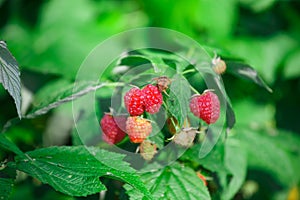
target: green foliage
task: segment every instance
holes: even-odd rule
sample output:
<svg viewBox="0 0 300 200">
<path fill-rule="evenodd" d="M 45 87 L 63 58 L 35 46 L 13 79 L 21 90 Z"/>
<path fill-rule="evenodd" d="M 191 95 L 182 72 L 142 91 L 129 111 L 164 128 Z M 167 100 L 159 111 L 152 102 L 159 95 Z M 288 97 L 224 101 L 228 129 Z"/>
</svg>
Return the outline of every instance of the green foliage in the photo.
<svg viewBox="0 0 300 200">
<path fill-rule="evenodd" d="M 254 11 L 257 12 L 262 11 L 273 5 L 275 2 L 275 0 L 263 0 L 259 1 L 251 0 L 241 0 L 241 3 L 250 8 Z"/>
<path fill-rule="evenodd" d="M 11 141 L 4 136 L 4 134 L 0 134 L 0 140 L 1 148 L 3 148 L 9 151 L 11 151 L 18 155 L 21 155 L 22 157 L 23 153 L 12 141 Z"/>
<path fill-rule="evenodd" d="M 178 74 L 172 78 L 172 82 L 170 86 L 170 97 L 169 97 L 167 102 L 171 116 L 174 116 L 178 121 L 180 127 L 182 126 L 184 121 L 187 116 L 189 110 L 189 106 L 188 102 L 191 95 L 191 91 L 189 88 L 189 84 L 185 78 Z"/>
<path fill-rule="evenodd" d="M 257 199 L 288 199 L 288 195 L 299 193 L 300 175 L 299 171 L 300 143 L 298 119 L 300 93 L 299 42 L 300 28 L 299 1 L 251 0 L 221 0 L 217 1 L 199 0 L 176 1 L 166 0 L 141 1 L 53 0 L 32 4 L 24 0 L 0 0 L 0 84 L 0 123 L 2 131 L 0 135 L 0 199 L 75 199 L 86 196 L 99 198 L 99 191 L 104 199 Z M 110 109 L 112 94 L 116 99 L 115 113 L 122 114 L 126 113 L 122 100 L 125 90 L 132 85 L 142 87 L 146 84 L 155 84 L 154 77 L 167 76 L 173 80 L 164 94 L 163 114 L 143 115 L 153 123 L 153 131 L 149 139 L 157 145 L 158 151 L 153 161 L 141 161 L 135 144 L 130 143 L 128 137 L 115 146 L 106 145 L 100 138 L 102 133 L 98 120 Z M 116 57 L 104 71 L 100 63 L 109 58 L 97 57 L 93 65 L 76 80 L 82 62 L 94 47 L 111 36 L 132 28 L 153 26 L 169 28 L 190 36 L 194 41 L 187 42 L 179 37 L 177 41 L 167 37 L 162 39 L 157 36 L 136 38 L 147 44 L 157 38 L 161 44 L 171 44 L 175 52 L 168 52 L 158 49 L 131 49 Z M 191 115 L 188 102 L 192 93 L 200 93 L 208 88 L 215 88 L 215 92 L 222 97 L 222 119 L 226 120 L 226 124 L 210 125 L 208 132 L 206 124 Z M 171 143 L 173 138 L 164 120 L 172 115 L 178 122 L 178 130 L 182 127 L 187 116 L 191 126 L 199 128 L 193 146 L 187 149 L 168 150 L 166 154 L 158 152 Z M 223 75 L 216 75 L 211 68 L 211 60 L 215 53 L 226 62 L 227 70 Z M 217 139 L 217 144 L 203 157 L 203 144 L 210 143 Z M 162 167 L 159 162 L 165 163 L 168 157 L 179 158 L 171 164 Z M 195 174 L 200 171 L 207 179 L 207 187 Z M 116 50 L 112 45 L 104 49 L 108 53 Z M 135 160 L 128 156 L 128 152 L 139 158 Z M 119 41 L 113 45 L 127 45 Z M 198 41 L 203 47 L 197 46 Z"/>
<path fill-rule="evenodd" d="M 0 198 L 5 200 L 8 199 L 9 199 L 11 193 L 14 185 L 14 180 L 16 177 L 16 170 L 14 168 L 6 167 L 4 169 L 1 167 L 3 169 L 0 169 L 0 183 L 1 187 L 0 190 Z"/>
<path fill-rule="evenodd" d="M 272 89 L 270 88 L 269 87 L 257 73 L 253 68 L 246 64 L 235 62 L 227 62 L 227 68 L 228 72 L 233 74 L 244 79 L 252 81 L 262 87 L 266 89 L 267 91 L 272 92 Z"/>
<path fill-rule="evenodd" d="M 293 168 L 292 168 L 290 159 L 288 157 L 287 153 L 280 148 L 270 140 L 268 136 L 251 131 L 240 129 L 243 133 L 237 136 L 242 143 L 243 147 L 246 149 L 248 156 L 248 166 L 256 168 L 266 170 L 274 176 L 274 178 L 279 179 L 278 181 L 288 185 L 296 182 L 295 178 L 298 178 L 293 173 Z M 274 162 L 276 164 L 274 167 Z M 278 160 L 280 157 L 280 161 Z"/>
<path fill-rule="evenodd" d="M 300 75 L 300 68 L 298 67 L 296 67 L 300 61 L 300 51 L 298 50 L 292 53 L 292 54 L 288 56 L 285 67 L 283 71 L 284 75 L 284 77 L 288 79 L 295 78 L 299 77 Z"/>
<path fill-rule="evenodd" d="M 174 163 L 174 164 L 148 172 L 141 174 L 141 178 L 152 195 L 156 199 L 180 199 L 183 197 L 188 200 L 197 199 L 210 199 L 208 191 L 201 179 L 197 177 L 196 173 L 190 168 L 179 164 L 180 163 Z M 141 199 L 142 195 L 128 185 L 125 186 L 129 195 L 131 200 L 137 199 Z M 154 166 L 157 167 L 163 167 L 161 166 Z"/>
<path fill-rule="evenodd" d="M 207 31 L 207 34 L 212 36 L 217 39 L 222 39 L 230 37 L 230 36 L 234 30 L 234 27 L 236 23 L 237 12 L 237 1 L 233 0 L 229 0 L 211 1 L 202 0 L 200 1 L 199 2 L 199 10 L 197 9 L 196 17 L 196 21 Z M 219 22 L 222 21 L 222 23 Z"/>
<path fill-rule="evenodd" d="M 228 185 L 224 185 L 223 188 L 222 199 L 232 199 L 241 187 L 244 181 L 245 181 L 246 175 L 247 161 L 245 157 L 245 152 L 242 148 L 242 146 L 239 142 L 239 141 L 232 140 L 228 140 L 226 145 L 225 148 L 225 153 L 224 164 L 232 176 L 230 181 Z M 221 177 L 221 183 L 225 182 L 226 178 L 225 176 Z"/>
<path fill-rule="evenodd" d="M 44 88 L 38 95 L 37 93 L 36 99 L 34 102 L 34 106 L 31 111 L 30 111 L 23 117 L 28 118 L 33 118 L 40 115 L 47 113 L 50 110 L 59 106 L 64 103 L 72 101 L 88 93 L 96 90 L 100 88 L 106 84 L 101 83 L 97 83 L 85 81 L 73 83 L 69 82 L 65 80 L 62 80 L 55 83 L 56 84 L 51 83 Z M 56 91 L 54 92 L 49 92 L 51 91 Z"/>
<path fill-rule="evenodd" d="M 25 172 L 41 181 L 41 182 L 49 184 L 56 190 L 72 196 L 84 196 L 96 193 L 107 188 L 100 182 L 99 177 L 106 176 L 122 180 L 130 184 L 135 188 L 141 191 L 144 195 L 149 196 L 148 192 L 135 174 L 135 170 L 131 169 L 128 164 L 122 161 L 124 156 L 99 149 L 91 147 L 89 148 L 82 146 L 75 147 L 52 147 L 40 149 L 26 153 L 26 158 L 17 156 L 15 160 L 16 162 L 16 168 L 21 171 Z"/>
<path fill-rule="evenodd" d="M 266 39 L 243 38 L 237 39 L 239 40 L 232 41 L 226 45 L 230 51 L 241 57 L 247 61 L 247 63 L 254 67 L 257 71 L 263 74 L 263 78 L 265 78 L 267 82 L 272 83 L 274 82 L 276 71 L 279 65 L 283 60 L 284 56 L 286 56 L 294 47 L 295 49 L 295 44 L 294 39 L 288 36 L 289 35 L 280 34 Z"/>
<path fill-rule="evenodd" d="M 236 193 L 242 185 L 245 179 L 247 166 L 246 156 L 245 152 L 242 148 L 240 142 L 235 139 L 229 138 L 225 143 L 225 145 L 220 143 L 205 157 L 200 159 L 194 156 L 199 154 L 200 145 L 196 145 L 185 153 L 182 159 L 197 163 L 197 165 L 200 165 L 209 170 L 218 174 L 218 176 L 222 190 L 221 199 L 232 199 Z M 231 175 L 231 179 L 228 182 L 227 177 Z"/>
<path fill-rule="evenodd" d="M 13 187 L 14 179 L 0 178 L 0 182 L 1 188 L 0 190 L 1 194 L 0 198 L 3 199 L 9 199 L 9 197 L 11 193 Z"/>
<path fill-rule="evenodd" d="M 20 73 L 17 62 L 8 49 L 5 42 L 1 41 L 0 42 L 0 82 L 13 98 L 15 101 L 16 106 L 19 118 L 21 118 L 22 114 L 21 113 L 21 88 Z"/>
</svg>

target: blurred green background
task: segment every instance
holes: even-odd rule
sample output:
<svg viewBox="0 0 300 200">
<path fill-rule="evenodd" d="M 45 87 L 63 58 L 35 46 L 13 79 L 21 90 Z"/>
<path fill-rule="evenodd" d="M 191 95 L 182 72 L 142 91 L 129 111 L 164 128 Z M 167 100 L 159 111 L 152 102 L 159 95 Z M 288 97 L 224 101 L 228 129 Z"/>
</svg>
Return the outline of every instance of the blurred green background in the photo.
<svg viewBox="0 0 300 200">
<path fill-rule="evenodd" d="M 77 71 L 82 61 L 95 46 L 112 35 L 133 28 L 152 26 L 169 28 L 184 33 L 203 45 L 217 50 L 226 58 L 236 58 L 244 60 L 257 70 L 269 86 L 273 89 L 273 93 L 269 93 L 255 84 L 238 79 L 229 74 L 222 75 L 226 89 L 232 101 L 237 117 L 237 126 L 231 131 L 235 134 L 240 134 L 251 150 L 247 179 L 241 194 L 236 195 L 236 199 L 283 199 L 289 193 L 297 196 L 298 189 L 290 190 L 299 184 L 300 170 L 299 155 L 300 107 L 300 1 L 294 0 L 180 0 L 176 1 L 166 0 L 129 0 L 117 1 L 85 0 L 0 0 L 0 39 L 7 42 L 8 47 L 20 65 L 23 88 L 24 110 L 38 99 L 42 97 L 49 85 L 56 83 L 59 87 L 74 80 Z M 69 103 L 45 115 L 33 120 L 24 120 L 15 127 L 8 130 L 7 135 L 25 151 L 45 146 L 54 145 L 71 144 L 70 134 L 73 121 Z M 25 196 L 32 199 L 74 199 L 62 195 L 36 181 L 19 176 L 11 199 L 19 199 Z M 17 116 L 13 100 L 4 89 L 0 87 L 0 124 L 1 128 L 8 120 Z M 286 172 L 279 163 L 291 158 L 291 173 Z M 259 189 L 251 193 L 251 183 L 259 184 Z M 260 157 L 261 150 L 267 157 Z"/>
</svg>

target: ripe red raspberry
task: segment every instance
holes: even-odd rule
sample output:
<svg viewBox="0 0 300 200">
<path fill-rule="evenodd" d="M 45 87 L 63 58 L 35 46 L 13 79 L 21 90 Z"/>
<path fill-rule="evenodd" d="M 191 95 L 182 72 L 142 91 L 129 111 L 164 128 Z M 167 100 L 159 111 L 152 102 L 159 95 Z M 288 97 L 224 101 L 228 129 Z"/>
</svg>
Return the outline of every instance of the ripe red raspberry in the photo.
<svg viewBox="0 0 300 200">
<path fill-rule="evenodd" d="M 110 114 L 105 114 L 100 123 L 103 132 L 102 137 L 102 139 L 109 144 L 115 144 L 121 141 L 126 135 L 125 131 L 126 121 L 126 117 L 124 116 L 113 116 Z"/>
<path fill-rule="evenodd" d="M 206 91 L 201 95 L 199 95 L 193 96 L 190 102 L 190 109 L 192 113 L 196 116 L 200 118 L 208 124 L 214 123 L 218 120 L 220 113 L 220 103 L 217 95 L 211 91 Z"/>
<path fill-rule="evenodd" d="M 138 88 L 132 88 L 125 94 L 124 99 L 125 106 L 130 115 L 134 116 L 138 116 L 142 114 L 143 114 L 145 108 L 144 105 L 144 96 L 142 91 Z"/>
<path fill-rule="evenodd" d="M 150 122 L 146 119 L 139 117 L 133 116 L 128 118 L 126 122 L 126 130 L 131 142 L 135 143 L 139 143 L 143 142 L 152 131 L 152 126 Z"/>
<path fill-rule="evenodd" d="M 146 112 L 151 113 L 149 114 L 154 114 L 158 112 L 162 104 L 163 100 L 162 94 L 161 93 L 157 87 L 153 85 L 150 84 L 148 85 L 142 89 L 143 94 L 144 96 L 144 100 Z"/>
</svg>

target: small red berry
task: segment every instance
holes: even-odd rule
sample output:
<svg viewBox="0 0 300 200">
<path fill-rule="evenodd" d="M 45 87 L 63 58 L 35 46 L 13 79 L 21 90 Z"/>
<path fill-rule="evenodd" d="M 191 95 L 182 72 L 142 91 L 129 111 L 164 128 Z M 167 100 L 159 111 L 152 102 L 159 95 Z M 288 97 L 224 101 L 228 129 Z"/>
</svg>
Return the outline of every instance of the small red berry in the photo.
<svg viewBox="0 0 300 200">
<path fill-rule="evenodd" d="M 196 116 L 200 118 L 208 124 L 210 124 L 214 123 L 218 120 L 220 113 L 220 103 L 217 95 L 211 91 L 206 91 L 201 95 L 199 95 L 193 96 L 190 102 L 190 109 L 192 113 Z"/>
<path fill-rule="evenodd" d="M 144 96 L 142 91 L 138 88 L 132 88 L 125 94 L 124 99 L 125 106 L 130 115 L 134 116 L 138 116 L 142 114 L 143 114 L 145 108 L 144 105 Z"/>
<path fill-rule="evenodd" d="M 163 100 L 163 99 L 162 95 L 157 86 L 152 85 L 150 84 L 148 85 L 142 89 L 142 90 L 144 97 L 145 108 L 146 112 L 151 113 L 149 114 L 154 114 L 158 112 L 162 104 Z"/>
<path fill-rule="evenodd" d="M 101 120 L 100 124 L 103 132 L 102 136 L 103 140 L 109 144 L 115 144 L 121 141 L 126 135 L 125 131 L 126 121 L 126 117 L 124 116 L 113 116 L 110 114 L 105 114 L 103 118 Z"/>
<path fill-rule="evenodd" d="M 126 122 L 126 130 L 131 142 L 136 143 L 140 143 L 144 141 L 150 134 L 152 131 L 152 126 L 150 122 L 146 119 L 139 117 L 133 116 L 128 118 Z"/>
</svg>

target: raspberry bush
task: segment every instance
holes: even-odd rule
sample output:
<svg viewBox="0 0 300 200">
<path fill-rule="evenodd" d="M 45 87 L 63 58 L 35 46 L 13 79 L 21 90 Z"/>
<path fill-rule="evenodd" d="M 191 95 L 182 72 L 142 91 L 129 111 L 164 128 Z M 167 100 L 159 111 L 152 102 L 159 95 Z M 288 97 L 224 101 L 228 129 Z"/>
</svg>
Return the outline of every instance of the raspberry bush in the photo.
<svg viewBox="0 0 300 200">
<path fill-rule="evenodd" d="M 287 200 L 299 199 L 300 175 L 299 171 L 300 143 L 298 120 L 299 106 L 299 42 L 298 3 L 294 1 L 209 1 L 205 0 L 177 2 L 165 1 L 97 1 L 93 0 L 79 1 L 64 0 L 40 1 L 34 4 L 24 0 L 0 0 L 0 129 L 0 199 L 97 199 L 106 200 L 174 199 L 252 200 L 256 199 Z"/>
</svg>

